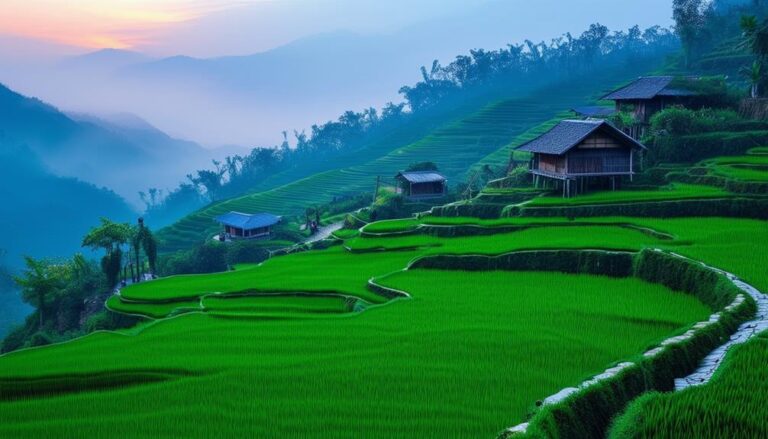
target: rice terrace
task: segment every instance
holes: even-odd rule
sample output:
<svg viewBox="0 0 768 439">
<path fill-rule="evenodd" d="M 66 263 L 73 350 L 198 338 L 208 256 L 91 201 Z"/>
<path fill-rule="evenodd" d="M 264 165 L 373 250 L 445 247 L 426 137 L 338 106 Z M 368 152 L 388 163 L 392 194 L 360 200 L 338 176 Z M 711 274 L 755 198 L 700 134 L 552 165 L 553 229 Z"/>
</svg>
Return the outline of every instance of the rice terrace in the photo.
<svg viewBox="0 0 768 439">
<path fill-rule="evenodd" d="M 303 0 L 267 6 L 211 1 L 211 9 L 186 1 L 128 6 L 108 2 L 88 20 L 75 8 L 48 6 L 82 26 L 57 44 L 119 44 L 96 52 L 66 57 L 58 64 L 17 64 L 29 76 L 18 87 L 35 91 L 34 73 L 50 72 L 74 90 L 125 87 L 124 106 L 175 133 L 186 126 L 193 141 L 174 139 L 138 116 L 66 111 L 1 86 L 0 167 L 1 183 L 28 187 L 26 198 L 9 191 L 8 235 L 0 244 L 0 437 L 529 438 L 768 438 L 768 75 L 768 2 L 739 0 L 658 0 L 618 5 L 599 0 L 583 32 L 567 33 L 546 20 L 533 29 L 525 17 L 567 12 L 576 25 L 585 2 L 441 4 L 445 17 L 420 3 L 382 6 L 338 0 L 340 19 Z M 361 102 L 350 94 L 362 86 L 372 100 L 378 89 L 367 83 L 396 74 L 399 63 L 428 49 L 456 57 L 427 64 L 399 90 L 400 101 L 343 114 L 307 130 L 283 131 L 276 145 L 239 149 L 228 137 L 280 120 L 285 105 L 299 127 L 305 110 L 324 118 L 313 80 L 338 85 L 338 102 Z M 160 188 L 150 162 L 178 163 L 201 155 L 208 164 L 186 169 L 173 188 Z M 335 83 L 350 55 L 363 65 L 384 56 L 392 69 L 364 81 L 351 77 Z M 451 37 L 485 42 L 501 16 L 518 26 L 504 46 L 466 50 Z M 246 47 L 227 36 L 234 28 L 262 44 L 292 34 L 290 43 L 250 55 L 220 56 Z M 402 17 L 406 12 L 445 41 L 396 50 L 389 45 L 422 35 Z M 100 31 L 135 28 L 137 39 L 92 39 L 91 19 L 105 13 Z M 262 16 L 285 25 L 307 21 L 328 34 L 275 33 Z M 88 108 L 99 103 L 53 92 L 38 83 L 40 93 L 65 108 Z M 196 98 L 233 111 L 211 117 L 210 127 L 196 126 Z M 399 22 L 393 34 L 346 34 L 333 21 L 366 29 Z M 116 167 L 131 168 L 120 181 L 95 180 L 97 166 Z M 36 16 L 19 3 L 13 14 L 60 29 L 54 17 Z M 236 113 L 260 110 L 265 119 L 243 130 Z M 149 94 L 158 94 L 157 109 L 179 109 L 163 115 L 137 103 Z M 653 24 L 613 31 L 597 21 L 625 27 L 625 15 Z M 220 55 L 168 56 L 162 52 L 204 50 Z M 538 44 L 517 31 L 554 33 Z M 220 139 L 221 148 L 202 147 L 194 138 Z M 9 27 L 9 47 L 28 37 Z M 166 33 L 147 33 L 145 16 Z M 286 68 L 299 59 L 313 74 Z M 119 181 L 141 192 L 133 202 Z M 27 44 L 30 59 L 46 54 Z M 270 100 L 271 92 L 285 94 L 279 105 Z M 257 33 L 243 26 L 265 24 Z"/>
</svg>

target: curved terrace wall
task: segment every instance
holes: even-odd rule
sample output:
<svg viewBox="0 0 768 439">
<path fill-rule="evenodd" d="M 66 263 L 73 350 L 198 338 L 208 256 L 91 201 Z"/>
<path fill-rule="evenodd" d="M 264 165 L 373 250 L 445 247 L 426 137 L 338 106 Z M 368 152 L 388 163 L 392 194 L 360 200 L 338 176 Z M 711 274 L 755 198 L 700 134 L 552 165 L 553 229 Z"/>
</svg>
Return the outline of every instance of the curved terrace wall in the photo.
<svg viewBox="0 0 768 439">
<path fill-rule="evenodd" d="M 615 216 L 654 217 L 668 218 L 673 217 L 689 217 L 693 216 L 708 217 L 714 216 L 764 219 L 768 219 L 768 199 L 764 198 L 745 198 L 694 199 L 684 200 L 582 205 L 574 206 L 549 206 L 545 207 L 507 206 L 501 216 L 512 217 L 516 216 L 535 217 L 572 217 Z"/>
<path fill-rule="evenodd" d="M 472 255 L 462 256 L 439 255 L 422 257 L 412 262 L 408 268 L 463 270 L 546 270 L 572 273 L 599 274 L 618 277 L 634 275 L 644 280 L 662 284 L 673 290 L 692 294 L 716 312 L 706 321 L 700 322 L 684 333 L 670 338 L 632 361 L 622 362 L 575 387 L 567 388 L 537 403 L 541 408 L 526 422 L 502 432 L 501 437 L 545 437 L 576 438 L 604 436 L 613 418 L 638 396 L 650 390 L 670 391 L 675 389 L 675 379 L 693 373 L 705 357 L 722 344 L 739 328 L 740 324 L 754 315 L 756 308 L 755 301 L 723 273 L 680 256 L 656 250 L 644 250 L 638 253 L 615 252 L 596 250 L 547 250 L 518 252 L 495 256 Z"/>
</svg>

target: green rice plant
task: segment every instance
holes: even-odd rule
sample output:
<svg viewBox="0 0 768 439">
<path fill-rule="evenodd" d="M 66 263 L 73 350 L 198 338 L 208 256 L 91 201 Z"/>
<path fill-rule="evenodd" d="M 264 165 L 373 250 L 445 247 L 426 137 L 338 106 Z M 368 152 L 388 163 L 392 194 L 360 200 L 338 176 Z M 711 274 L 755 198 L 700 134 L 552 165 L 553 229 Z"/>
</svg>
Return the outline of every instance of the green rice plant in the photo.
<svg viewBox="0 0 768 439">
<path fill-rule="evenodd" d="M 106 307 L 112 311 L 119 312 L 126 314 L 143 316 L 151 318 L 163 318 L 180 313 L 201 310 L 200 301 L 196 299 L 160 302 L 155 301 L 149 302 L 133 302 L 122 300 L 118 295 L 113 295 L 106 301 Z"/>
<path fill-rule="evenodd" d="M 768 392 L 768 368 L 765 363 L 768 358 L 768 334 L 764 333 L 743 345 L 737 346 L 728 353 L 722 365 L 708 384 L 689 388 L 681 392 L 669 393 L 649 393 L 635 400 L 623 415 L 617 419 L 610 433 L 611 439 L 640 438 L 721 437 L 749 439 L 768 436 L 768 406 L 765 402 L 765 396 Z"/>
<path fill-rule="evenodd" d="M 570 198 L 554 196 L 533 198 L 527 205 L 531 207 L 546 206 L 561 206 L 584 205 L 637 202 L 640 201 L 645 202 L 654 201 L 711 198 L 720 198 L 728 196 L 728 192 L 720 188 L 708 186 L 679 183 L 674 183 L 667 186 L 652 190 L 625 190 L 592 192 Z"/>
<path fill-rule="evenodd" d="M 342 313 L 351 311 L 356 301 L 343 296 L 297 295 L 288 295 L 277 294 L 271 295 L 235 296 L 220 295 L 206 296 L 201 299 L 202 307 L 205 311 L 267 313 L 279 312 L 284 313 Z"/>
<path fill-rule="evenodd" d="M 346 247 L 355 252 L 365 252 L 387 250 L 407 250 L 422 249 L 421 254 L 499 254 L 516 250 L 558 248 L 577 248 L 623 250 L 636 250 L 656 241 L 640 231 L 616 226 L 563 226 L 530 227 L 516 232 L 472 237 L 459 237 L 448 239 L 427 235 L 410 235 L 374 238 L 354 238 L 345 242 Z"/>
<path fill-rule="evenodd" d="M 352 238 L 358 236 L 359 236 L 359 231 L 356 229 L 340 229 L 333 232 L 333 236 L 339 239 L 343 239 L 343 240 Z"/>
</svg>

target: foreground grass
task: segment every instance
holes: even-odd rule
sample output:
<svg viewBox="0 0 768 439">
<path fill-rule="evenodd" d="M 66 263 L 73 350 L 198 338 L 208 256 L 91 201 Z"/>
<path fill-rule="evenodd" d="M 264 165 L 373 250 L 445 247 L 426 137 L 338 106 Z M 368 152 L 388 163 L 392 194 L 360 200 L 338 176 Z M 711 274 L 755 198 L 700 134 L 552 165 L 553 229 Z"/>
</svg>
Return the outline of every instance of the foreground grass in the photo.
<svg viewBox="0 0 768 439">
<path fill-rule="evenodd" d="M 630 190 L 604 191 L 588 193 L 571 198 L 565 198 L 556 196 L 538 197 L 525 204 L 531 207 L 573 205 L 607 204 L 611 203 L 642 202 L 710 198 L 720 198 L 730 195 L 727 191 L 713 186 L 709 186 L 680 183 L 673 183 L 667 186 L 652 190 Z"/>
<path fill-rule="evenodd" d="M 618 419 L 610 436 L 615 439 L 642 438 L 687 438 L 719 437 L 752 439 L 768 437 L 768 405 L 765 400 L 768 389 L 768 333 L 764 333 L 748 343 L 734 348 L 727 356 L 722 366 L 710 383 L 671 394 L 651 393 L 640 398 L 632 404 L 624 415 Z"/>
<path fill-rule="evenodd" d="M 637 280 L 547 273 L 452 273 L 427 270 L 398 273 L 382 280 L 386 285 L 408 289 L 414 297 L 350 316 L 282 320 L 221 319 L 201 314 L 184 315 L 148 326 L 135 337 L 100 332 L 71 343 L 14 353 L 1 358 L 0 379 L 12 377 L 86 375 L 95 372 L 129 375 L 150 371 L 178 374 L 165 381 L 97 392 L 81 388 L 53 397 L 0 401 L 0 437 L 101 436 L 116 432 L 131 435 L 191 437 L 212 436 L 299 437 L 492 437 L 500 430 L 521 420 L 533 402 L 618 360 L 629 358 L 676 330 L 709 314 L 709 310 L 691 297 Z"/>
</svg>

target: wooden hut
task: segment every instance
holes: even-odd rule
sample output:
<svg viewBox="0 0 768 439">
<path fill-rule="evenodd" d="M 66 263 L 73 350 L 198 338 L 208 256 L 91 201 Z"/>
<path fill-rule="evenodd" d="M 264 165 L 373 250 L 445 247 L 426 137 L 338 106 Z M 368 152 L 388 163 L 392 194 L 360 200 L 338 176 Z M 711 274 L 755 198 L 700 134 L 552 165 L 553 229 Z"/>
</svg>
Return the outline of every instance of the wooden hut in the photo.
<svg viewBox="0 0 768 439">
<path fill-rule="evenodd" d="M 680 80 L 676 81 L 674 76 L 651 76 L 649 77 L 641 77 L 629 84 L 604 96 L 603 100 L 614 100 L 616 112 L 625 111 L 632 112 L 636 123 L 630 130 L 629 134 L 637 140 L 644 135 L 652 116 L 665 108 L 676 105 L 690 106 L 696 101 L 697 93 L 684 87 L 684 83 L 680 85 Z M 698 79 L 692 77 L 681 80 L 694 81 Z"/>
<path fill-rule="evenodd" d="M 280 222 L 280 217 L 267 213 L 247 214 L 233 211 L 217 217 L 215 220 L 224 226 L 223 235 L 219 235 L 225 240 L 232 239 L 245 239 L 266 238 L 270 236 L 272 231 L 272 227 Z"/>
<path fill-rule="evenodd" d="M 589 184 L 600 183 L 614 189 L 621 183 L 621 178 L 627 176 L 631 178 L 634 173 L 635 155 L 647 148 L 608 122 L 601 120 L 564 120 L 547 132 L 535 139 L 518 147 L 518 150 L 532 153 L 533 157 L 530 163 L 530 171 L 533 175 L 536 187 L 551 181 L 556 186 L 562 186 L 563 196 L 570 196 L 585 191 Z"/>
<path fill-rule="evenodd" d="M 445 196 L 446 192 L 446 177 L 435 171 L 405 171 L 398 173 L 395 177 L 397 184 L 397 192 L 408 199 L 420 199 L 439 198 Z"/>
</svg>

